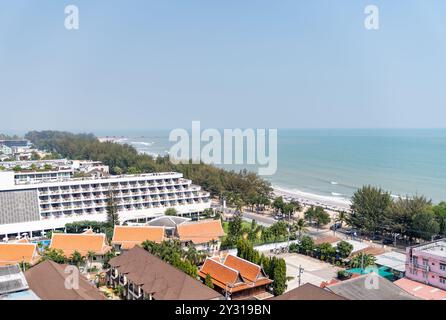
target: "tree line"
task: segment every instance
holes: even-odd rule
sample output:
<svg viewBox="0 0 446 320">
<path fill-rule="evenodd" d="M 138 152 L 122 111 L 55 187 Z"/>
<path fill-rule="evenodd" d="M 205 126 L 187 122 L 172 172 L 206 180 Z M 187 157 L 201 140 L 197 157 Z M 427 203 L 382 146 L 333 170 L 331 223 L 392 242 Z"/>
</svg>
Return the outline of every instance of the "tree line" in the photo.
<svg viewBox="0 0 446 320">
<path fill-rule="evenodd" d="M 171 163 L 168 156 L 159 157 L 155 158 L 146 154 L 139 154 L 132 145 L 109 142 L 101 142 L 92 134 L 77 134 L 59 131 L 30 131 L 25 136 L 36 148 L 57 154 L 61 157 L 78 160 L 91 160 L 100 161 L 109 166 L 111 174 L 131 174 L 173 171 L 183 173 L 184 177 L 192 180 L 200 185 L 214 196 L 227 197 L 229 201 L 262 206 L 267 204 L 272 192 L 271 184 L 256 174 L 243 169 L 239 172 L 225 170 L 211 165 L 202 163 L 198 164 L 187 163 L 183 164 L 175 164 Z"/>
<path fill-rule="evenodd" d="M 371 186 L 365 186 L 355 192 L 352 198 L 351 212 L 346 215 L 346 222 L 353 227 L 359 229 L 364 233 L 371 236 L 379 235 L 403 238 L 410 242 L 416 239 L 431 240 L 437 236 L 446 236 L 446 202 L 442 202 L 436 205 L 432 205 L 432 201 L 423 196 L 406 197 L 392 198 L 391 194 L 383 189 Z"/>
</svg>

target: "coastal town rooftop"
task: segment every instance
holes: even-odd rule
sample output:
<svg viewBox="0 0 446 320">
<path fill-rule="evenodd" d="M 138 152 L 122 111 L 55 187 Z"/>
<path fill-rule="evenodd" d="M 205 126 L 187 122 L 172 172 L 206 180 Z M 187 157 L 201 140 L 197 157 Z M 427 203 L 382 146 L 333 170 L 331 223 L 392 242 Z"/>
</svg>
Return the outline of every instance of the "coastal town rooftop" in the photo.
<svg viewBox="0 0 446 320">
<path fill-rule="evenodd" d="M 77 285 L 67 288 L 66 283 L 72 275 L 73 271 L 70 269 L 75 267 L 62 264 L 58 264 L 50 260 L 46 260 L 29 269 L 24 273 L 30 289 L 37 294 L 38 297 L 43 300 L 105 300 L 105 298 L 96 287 L 92 284 L 83 276 L 79 274 Z"/>
<path fill-rule="evenodd" d="M 104 176 L 99 178 L 95 177 L 79 177 L 61 178 L 56 181 L 22 181 L 15 183 L 14 179 L 15 171 L 0 171 L 0 180 L 3 184 L 7 183 L 9 178 L 10 182 L 6 185 L 10 188 L 13 184 L 17 188 L 27 185 L 42 185 L 51 186 L 56 184 L 76 182 L 83 182 L 87 183 L 96 182 L 118 182 L 123 179 L 131 181 L 135 180 L 136 181 L 141 179 L 147 179 L 151 178 L 155 179 L 160 178 L 182 178 L 183 174 L 176 172 L 159 172 L 153 173 L 131 174 L 114 175 Z M 190 180 L 184 179 L 182 181 L 188 181 Z M 57 171 L 59 170 L 49 170 L 51 171 Z"/>
<path fill-rule="evenodd" d="M 86 233 L 80 234 L 53 233 L 51 242 L 49 247 L 53 249 L 58 249 L 62 250 L 67 257 L 71 256 L 75 251 L 79 252 L 83 256 L 87 256 L 90 251 L 95 253 L 97 255 L 102 255 L 106 253 L 111 250 L 111 247 L 107 245 L 106 240 L 105 234 L 95 234 L 88 231 Z"/>
<path fill-rule="evenodd" d="M 442 239 L 437 241 L 436 241 L 426 244 L 413 247 L 412 246 L 413 253 L 421 251 L 428 254 L 435 256 L 446 258 L 446 239 Z"/>
<path fill-rule="evenodd" d="M 306 283 L 294 289 L 288 291 L 281 295 L 268 299 L 269 300 L 347 300 L 346 298 L 324 289 L 316 286 L 310 283 Z"/>
<path fill-rule="evenodd" d="M 446 300 L 446 291 L 441 289 L 437 288 L 415 281 L 406 278 L 402 278 L 394 282 L 394 284 L 416 297 L 426 300 Z"/>
<path fill-rule="evenodd" d="M 139 245 L 146 240 L 158 243 L 162 242 L 165 238 L 165 231 L 164 227 L 148 226 L 115 226 L 112 241 L 112 245 L 120 245 L 120 249 L 124 249 L 125 250 L 133 248 L 135 245 Z"/>
<path fill-rule="evenodd" d="M 16 264 L 25 263 L 32 264 L 36 263 L 39 257 L 38 255 L 37 244 L 33 243 L 26 242 L 25 243 L 23 239 L 22 242 L 16 242 L 0 243 L 0 266 L 12 265 Z"/>
<path fill-rule="evenodd" d="M 196 222 L 187 222 L 177 225 L 178 236 L 181 242 L 190 241 L 195 244 L 199 244 L 217 240 L 225 235 L 224 231 L 222 227 L 220 219 L 215 220 L 204 220 Z"/>
</svg>

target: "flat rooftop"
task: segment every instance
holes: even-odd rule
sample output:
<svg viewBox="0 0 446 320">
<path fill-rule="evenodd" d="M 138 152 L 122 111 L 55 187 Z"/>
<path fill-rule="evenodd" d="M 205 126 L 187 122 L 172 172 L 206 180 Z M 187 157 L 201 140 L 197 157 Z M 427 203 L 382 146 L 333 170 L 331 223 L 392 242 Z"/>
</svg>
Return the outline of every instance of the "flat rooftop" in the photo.
<svg viewBox="0 0 446 320">
<path fill-rule="evenodd" d="M 428 244 L 419 246 L 414 248 L 413 249 L 414 252 L 423 252 L 429 254 L 446 258 L 446 239 L 442 239 Z"/>
</svg>

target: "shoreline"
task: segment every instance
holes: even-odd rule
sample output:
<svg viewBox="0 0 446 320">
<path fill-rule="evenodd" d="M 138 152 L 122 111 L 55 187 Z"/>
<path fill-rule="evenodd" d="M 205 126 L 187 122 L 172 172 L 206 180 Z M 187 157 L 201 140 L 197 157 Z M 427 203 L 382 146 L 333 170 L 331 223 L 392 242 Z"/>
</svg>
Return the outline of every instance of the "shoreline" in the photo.
<svg viewBox="0 0 446 320">
<path fill-rule="evenodd" d="M 328 210 L 337 211 L 349 211 L 350 207 L 351 201 L 347 199 L 320 195 L 310 193 L 297 190 L 293 190 L 287 189 L 273 185 L 273 193 L 277 196 L 282 196 L 286 200 L 295 200 L 299 201 L 302 205 L 307 206 L 321 206 Z"/>
</svg>

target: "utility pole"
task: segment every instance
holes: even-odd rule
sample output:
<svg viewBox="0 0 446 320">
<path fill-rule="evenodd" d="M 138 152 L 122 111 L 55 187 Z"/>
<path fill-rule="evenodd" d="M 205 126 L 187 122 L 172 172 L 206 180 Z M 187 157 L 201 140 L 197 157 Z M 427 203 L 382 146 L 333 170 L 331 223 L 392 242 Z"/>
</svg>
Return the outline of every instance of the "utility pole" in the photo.
<svg viewBox="0 0 446 320">
<path fill-rule="evenodd" d="M 301 265 L 299 265 L 298 281 L 298 285 L 300 288 L 301 284 L 301 276 L 304 270 Z"/>
</svg>

